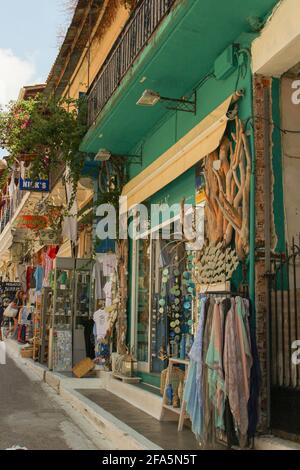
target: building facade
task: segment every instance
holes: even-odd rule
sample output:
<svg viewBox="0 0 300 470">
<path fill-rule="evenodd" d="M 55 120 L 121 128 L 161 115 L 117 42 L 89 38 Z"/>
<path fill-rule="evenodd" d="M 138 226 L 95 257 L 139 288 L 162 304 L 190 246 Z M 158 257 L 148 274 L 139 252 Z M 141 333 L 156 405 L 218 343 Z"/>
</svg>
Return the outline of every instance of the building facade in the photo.
<svg viewBox="0 0 300 470">
<path fill-rule="evenodd" d="M 299 150 L 299 60 L 298 55 L 299 29 L 297 21 L 300 6 L 296 0 L 259 0 L 226 2 L 193 0 L 141 0 L 137 2 L 86 2 L 79 0 L 72 22 L 46 85 L 45 93 L 77 99 L 80 94 L 86 95 L 88 130 L 79 149 L 87 155 L 77 193 L 78 221 L 82 226 L 73 246 L 67 237 L 60 246 L 58 257 L 88 259 L 100 269 L 109 295 L 104 292 L 99 279 L 95 277 L 95 309 L 105 310 L 110 317 L 109 334 L 98 342 L 99 357 L 135 357 L 137 375 L 147 389 L 155 393 L 162 385 L 170 359 L 182 366 L 186 365 L 201 321 L 203 298 L 218 304 L 224 297 L 234 303 L 241 299 L 248 319 L 245 328 L 253 333 L 249 352 L 242 367 L 252 388 L 245 395 L 258 410 L 252 417 L 261 433 L 271 431 L 299 439 L 300 432 L 297 411 L 300 407 L 298 348 L 300 323 L 298 298 L 299 244 L 299 198 L 297 190 Z M 110 203 L 117 211 L 118 231 L 99 240 L 101 221 L 108 211 L 97 210 L 102 203 Z M 54 179 L 51 195 L 54 201 L 61 198 L 65 190 L 61 171 Z M 181 229 L 185 225 L 196 230 L 191 236 Z M 126 236 L 120 237 L 121 223 L 125 224 Z M 83 223 L 87 214 L 93 215 L 88 223 Z"/>
</svg>

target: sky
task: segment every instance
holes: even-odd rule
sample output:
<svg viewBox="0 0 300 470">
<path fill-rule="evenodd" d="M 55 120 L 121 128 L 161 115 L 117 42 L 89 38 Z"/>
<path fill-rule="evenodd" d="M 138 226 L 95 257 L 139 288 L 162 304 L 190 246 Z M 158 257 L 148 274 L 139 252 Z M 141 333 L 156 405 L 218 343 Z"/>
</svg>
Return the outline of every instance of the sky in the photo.
<svg viewBox="0 0 300 470">
<path fill-rule="evenodd" d="M 68 17 L 64 4 L 65 0 L 0 0 L 0 105 L 4 106 L 12 100 L 16 100 L 20 90 L 24 85 L 30 85 L 44 82 L 48 75 L 58 53 L 59 35 L 68 23 Z M 6 152 L 0 149 L 0 159 Z"/>
<path fill-rule="evenodd" d="M 10 101 L 17 98 L 20 88 L 25 85 L 44 82 L 58 53 L 58 33 L 62 26 L 66 24 L 67 18 L 63 0 L 0 0 L 0 104 L 4 105 Z"/>
</svg>

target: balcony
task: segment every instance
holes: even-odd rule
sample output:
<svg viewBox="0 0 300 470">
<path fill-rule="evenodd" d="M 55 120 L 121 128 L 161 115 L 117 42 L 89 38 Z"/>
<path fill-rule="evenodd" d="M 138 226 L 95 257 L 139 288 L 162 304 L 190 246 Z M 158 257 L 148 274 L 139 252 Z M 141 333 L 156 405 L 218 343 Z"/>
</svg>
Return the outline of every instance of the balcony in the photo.
<svg viewBox="0 0 300 470">
<path fill-rule="evenodd" d="M 0 234 L 2 234 L 9 223 L 11 222 L 19 208 L 23 199 L 27 193 L 17 188 L 13 196 L 4 196 L 3 205 L 0 210 Z"/>
<path fill-rule="evenodd" d="M 88 126 L 94 124 L 99 114 L 119 86 L 122 80 L 141 52 L 163 19 L 170 11 L 176 0 L 142 0 L 117 40 L 95 80 L 88 95 Z"/>
</svg>

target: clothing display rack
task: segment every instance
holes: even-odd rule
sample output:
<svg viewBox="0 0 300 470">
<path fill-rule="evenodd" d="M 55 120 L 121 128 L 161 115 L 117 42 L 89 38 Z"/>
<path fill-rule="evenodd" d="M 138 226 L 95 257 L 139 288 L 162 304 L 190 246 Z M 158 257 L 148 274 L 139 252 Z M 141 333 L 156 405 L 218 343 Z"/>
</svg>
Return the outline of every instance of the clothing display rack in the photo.
<svg viewBox="0 0 300 470">
<path fill-rule="evenodd" d="M 250 315 L 250 303 L 246 295 L 231 291 L 218 290 L 199 295 L 199 321 L 196 337 L 190 355 L 190 361 L 189 372 L 185 388 L 184 399 L 186 403 L 186 411 L 190 416 L 193 431 L 203 447 L 208 448 L 217 442 L 230 447 L 247 447 L 255 433 L 257 421 L 258 396 L 260 375 L 255 334 L 251 328 Z"/>
</svg>

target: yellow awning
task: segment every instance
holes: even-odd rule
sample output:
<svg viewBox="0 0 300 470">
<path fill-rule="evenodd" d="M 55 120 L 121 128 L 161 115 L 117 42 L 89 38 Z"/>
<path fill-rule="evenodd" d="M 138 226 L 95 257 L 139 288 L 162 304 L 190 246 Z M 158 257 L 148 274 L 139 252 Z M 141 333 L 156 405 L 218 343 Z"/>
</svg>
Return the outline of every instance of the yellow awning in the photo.
<svg viewBox="0 0 300 470">
<path fill-rule="evenodd" d="M 227 113 L 232 100 L 232 95 L 205 118 L 187 134 L 128 183 L 123 189 L 122 196 L 127 196 L 127 207 L 123 206 L 121 209 L 121 214 L 138 204 L 143 202 L 151 196 L 173 181 L 218 147 L 224 134 L 228 122 Z"/>
</svg>

